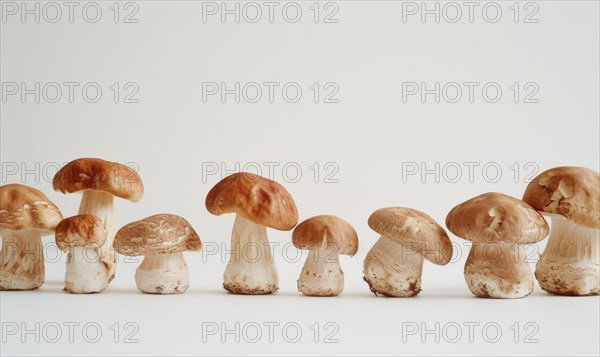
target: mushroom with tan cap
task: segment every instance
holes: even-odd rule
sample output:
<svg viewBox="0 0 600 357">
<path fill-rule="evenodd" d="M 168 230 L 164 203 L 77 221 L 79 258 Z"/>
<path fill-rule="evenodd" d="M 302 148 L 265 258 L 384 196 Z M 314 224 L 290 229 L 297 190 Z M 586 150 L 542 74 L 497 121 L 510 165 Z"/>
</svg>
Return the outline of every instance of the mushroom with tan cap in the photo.
<svg viewBox="0 0 600 357">
<path fill-rule="evenodd" d="M 41 237 L 53 233 L 57 225 L 62 219 L 62 215 L 58 208 L 39 190 L 25 185 L 17 184 L 0 185 L 0 231 L 3 243 L 0 255 L 0 290 L 25 290 L 38 289 L 45 281 L 45 270 L 42 241 Z"/>
<path fill-rule="evenodd" d="M 279 184 L 263 177 L 248 173 L 236 173 L 225 178 L 215 185 L 208 193 L 205 203 L 207 210 L 214 215 L 221 215 L 227 213 L 236 213 L 231 239 L 232 247 L 232 254 L 225 270 L 223 287 L 229 292 L 239 294 L 269 294 L 278 291 L 278 275 L 272 259 L 266 231 L 267 226 L 278 230 L 289 231 L 297 224 L 298 218 L 297 208 L 290 194 Z"/>
<path fill-rule="evenodd" d="M 302 271 L 298 280 L 298 288 L 304 295 L 313 296 L 337 296 L 343 291 L 344 283 L 344 274 L 340 266 L 338 255 L 341 254 L 353 256 L 358 250 L 358 237 L 353 227 L 346 221 L 338 217 L 330 215 L 320 215 L 308 219 L 299 224 L 293 231 L 292 239 L 293 245 L 300 249 L 310 250 Z"/>
<path fill-rule="evenodd" d="M 473 242 L 464 270 L 465 279 L 470 290 L 476 297 L 505 298 L 520 298 L 529 295 L 533 290 L 534 284 L 524 248 L 526 244 L 534 244 L 548 235 L 548 225 L 542 216 L 528 204 L 518 199 L 499 193 L 485 193 L 458 205 L 449 212 L 446 218 L 446 225 L 451 232 L 462 238 Z"/>
<path fill-rule="evenodd" d="M 452 257 L 452 244 L 444 229 L 440 226 L 430 217 L 424 213 L 410 208 L 394 207 L 380 209 L 374 212 L 369 218 L 368 225 L 381 236 L 369 252 L 364 262 L 364 278 L 375 295 L 380 294 L 391 297 L 411 297 L 417 295 L 421 290 L 421 277 L 424 258 L 438 265 L 446 265 Z"/>
<path fill-rule="evenodd" d="M 117 232 L 113 247 L 121 254 L 129 256 L 146 256 L 136 271 L 135 278 L 137 288 L 144 293 L 157 294 L 177 294 L 184 293 L 189 286 L 189 271 L 182 253 L 186 251 L 199 251 L 201 247 L 201 240 L 188 221 L 179 216 L 170 214 L 158 214 L 127 224 Z"/>
<path fill-rule="evenodd" d="M 105 288 L 105 283 L 108 278 L 108 272 L 101 258 L 101 246 L 105 241 L 107 232 L 102 221 L 96 216 L 84 214 L 71 217 L 65 219 L 60 222 L 56 229 L 55 237 L 56 243 L 59 249 L 68 253 L 65 277 L 65 291 L 72 293 L 93 293 L 101 291 Z"/>
<path fill-rule="evenodd" d="M 70 162 L 58 171 L 54 177 L 53 182 L 53 189 L 65 193 L 83 192 L 78 214 L 88 214 L 100 218 L 104 223 L 107 234 L 101 252 L 101 259 L 107 272 L 99 272 L 99 276 L 108 276 L 103 285 L 105 289 L 114 277 L 116 265 L 114 252 L 112 248 L 114 237 L 114 229 L 113 196 L 135 202 L 139 201 L 143 195 L 143 186 L 140 176 L 131 168 L 124 165 L 95 158 L 81 158 Z"/>
<path fill-rule="evenodd" d="M 598 295 L 600 291 L 600 174 L 593 170 L 581 167 L 556 167 L 540 174 L 529 184 L 524 194 L 523 200 L 551 219 L 550 235 L 547 244 L 536 265 L 535 275 L 542 289 L 554 294 L 579 296 L 588 295 Z"/>
</svg>

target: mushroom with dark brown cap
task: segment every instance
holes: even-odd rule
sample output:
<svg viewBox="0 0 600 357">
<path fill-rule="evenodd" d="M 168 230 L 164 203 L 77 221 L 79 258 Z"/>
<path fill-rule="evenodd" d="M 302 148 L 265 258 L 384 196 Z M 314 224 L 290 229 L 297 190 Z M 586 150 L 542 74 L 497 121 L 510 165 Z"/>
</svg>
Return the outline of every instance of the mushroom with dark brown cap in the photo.
<svg viewBox="0 0 600 357">
<path fill-rule="evenodd" d="M 135 202 L 139 201 L 143 195 L 143 184 L 139 175 L 130 167 L 117 163 L 95 158 L 81 158 L 70 162 L 58 171 L 54 177 L 53 182 L 54 190 L 66 193 L 83 192 L 78 214 L 88 214 L 98 217 L 103 221 L 107 234 L 102 249 L 101 261 L 105 264 L 107 271 L 107 279 L 104 284 L 105 289 L 114 277 L 116 267 L 115 256 L 112 246 L 114 238 L 114 229 L 113 196 Z"/>
<path fill-rule="evenodd" d="M 207 210 L 214 215 L 221 215 L 227 213 L 236 213 L 232 234 L 232 254 L 225 270 L 223 287 L 229 292 L 239 294 L 269 294 L 278 291 L 278 275 L 272 259 L 267 237 L 266 226 L 279 230 L 290 231 L 298 222 L 298 211 L 290 194 L 279 184 L 263 177 L 248 173 L 236 173 L 225 178 L 215 185 L 208 193 L 205 203 Z"/>
<path fill-rule="evenodd" d="M 349 223 L 338 217 L 331 215 L 320 215 L 308 219 L 299 224 L 293 231 L 292 239 L 293 245 L 300 249 L 310 250 L 302 271 L 298 280 L 298 288 L 304 295 L 313 296 L 337 296 L 343 291 L 344 283 L 344 275 L 339 263 L 339 254 L 354 256 L 358 250 L 358 238 L 355 230 Z"/>
<path fill-rule="evenodd" d="M 421 277 L 424 258 L 438 265 L 446 265 L 452 257 L 452 244 L 444 229 L 426 214 L 415 209 L 398 207 L 378 209 L 369 218 L 368 225 L 381 236 L 369 252 L 364 262 L 364 278 L 374 295 L 380 294 L 391 297 L 411 297 L 417 295 L 421 290 Z"/>
<path fill-rule="evenodd" d="M 527 260 L 524 245 L 536 243 L 548 235 L 548 225 L 542 216 L 534 209 L 526 203 L 518 199 L 499 193 L 485 193 L 458 205 L 449 212 L 446 218 L 446 225 L 451 232 L 462 238 L 473 242 L 464 270 L 465 279 L 470 290 L 476 297 L 505 298 L 520 298 L 528 295 L 534 290 L 533 278 Z"/>
<path fill-rule="evenodd" d="M 101 219 L 92 215 L 85 214 L 71 217 L 62 220 L 58 225 L 56 229 L 55 236 L 56 244 L 61 251 L 68 252 L 65 277 L 65 291 L 72 293 L 93 293 L 101 291 L 105 288 L 105 283 L 108 278 L 108 272 L 104 264 L 101 259 L 101 247 L 105 241 L 107 232 Z"/>
<path fill-rule="evenodd" d="M 186 251 L 199 251 L 201 247 L 201 240 L 188 221 L 179 216 L 171 214 L 158 214 L 127 224 L 117 232 L 113 247 L 121 254 L 129 256 L 146 256 L 136 271 L 135 278 L 137 288 L 144 293 L 157 294 L 177 294 L 184 293 L 189 286 L 189 271 L 182 253 Z"/>
<path fill-rule="evenodd" d="M 541 173 L 529 184 L 522 199 L 551 220 L 550 235 L 547 244 L 536 265 L 535 275 L 542 289 L 553 294 L 579 296 L 600 294 L 600 174 L 593 170 L 581 167 L 556 167 Z"/>
<path fill-rule="evenodd" d="M 28 290 L 40 288 L 45 279 L 45 271 L 43 249 L 41 237 L 53 233 L 57 225 L 62 219 L 62 215 L 58 208 L 39 190 L 25 185 L 17 184 L 0 185 L 0 231 L 3 243 L 0 255 L 0 290 Z"/>
</svg>

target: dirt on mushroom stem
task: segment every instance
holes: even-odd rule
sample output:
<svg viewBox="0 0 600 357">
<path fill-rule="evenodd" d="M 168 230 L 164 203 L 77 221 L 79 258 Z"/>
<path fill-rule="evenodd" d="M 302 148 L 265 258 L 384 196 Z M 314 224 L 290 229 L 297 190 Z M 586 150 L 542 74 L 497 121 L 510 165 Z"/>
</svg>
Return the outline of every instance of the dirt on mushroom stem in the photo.
<svg viewBox="0 0 600 357">
<path fill-rule="evenodd" d="M 338 248 L 334 245 L 329 245 L 325 236 L 322 246 L 317 249 L 311 249 L 308 255 L 297 283 L 299 291 L 308 296 L 337 296 L 343 291 L 344 283 L 344 274 L 339 263 Z"/>
<path fill-rule="evenodd" d="M 11 230 L 4 229 L 2 232 L 2 240 L 3 244 L 0 256 L 0 290 L 31 290 L 39 288 L 44 283 L 45 277 L 45 271 L 42 240 L 42 232 L 35 229 Z"/>
</svg>

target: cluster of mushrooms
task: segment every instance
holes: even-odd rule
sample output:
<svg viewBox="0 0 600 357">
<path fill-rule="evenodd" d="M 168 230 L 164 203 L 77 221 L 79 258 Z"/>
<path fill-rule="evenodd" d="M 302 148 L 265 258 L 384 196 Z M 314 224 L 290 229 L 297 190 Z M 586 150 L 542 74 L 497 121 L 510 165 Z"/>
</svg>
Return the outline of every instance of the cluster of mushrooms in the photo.
<svg viewBox="0 0 600 357">
<path fill-rule="evenodd" d="M 45 276 L 41 236 L 54 234 L 58 248 L 68 253 L 65 277 L 65 292 L 82 294 L 102 292 L 115 276 L 115 252 L 129 256 L 145 256 L 135 274 L 136 287 L 146 294 L 176 294 L 185 292 L 189 286 L 189 272 L 182 252 L 201 250 L 201 240 L 188 221 L 174 214 L 158 214 L 128 224 L 115 232 L 113 205 L 114 196 L 137 203 L 142 197 L 144 190 L 140 176 L 127 166 L 99 159 L 76 159 L 65 166 L 54 176 L 53 189 L 65 193 L 82 192 L 78 215 L 64 218 L 58 208 L 39 190 L 20 184 L 0 185 L 0 231 L 3 243 L 0 266 L 0 290 L 31 290 L 42 286 Z M 541 173 L 528 186 L 521 200 L 499 193 L 485 193 L 457 205 L 447 214 L 445 226 L 457 236 L 473 243 L 464 268 L 464 276 L 469 289 L 477 297 L 502 298 L 522 298 L 533 292 L 534 280 L 526 260 L 525 246 L 540 241 L 550 234 L 547 245 L 536 266 L 535 276 L 543 290 L 553 294 L 579 296 L 600 294 L 600 175 L 593 170 L 579 167 L 557 167 Z M 312 296 L 337 296 L 343 291 L 344 277 L 338 258 L 340 254 L 352 256 L 358 251 L 358 237 L 353 227 L 341 218 L 330 215 L 315 216 L 298 224 L 298 211 L 290 194 L 277 182 L 249 173 L 236 173 L 223 179 L 210 190 L 205 200 L 206 210 L 215 215 L 236 213 L 231 239 L 232 252 L 224 274 L 223 288 L 233 294 L 270 294 L 278 291 L 278 276 L 267 241 L 267 227 L 285 231 L 293 230 L 292 241 L 297 248 L 310 251 L 297 283 L 301 294 Z M 393 207 L 376 210 L 369 218 L 368 225 L 381 236 L 364 259 L 364 280 L 374 294 L 392 297 L 412 297 L 421 292 L 421 275 L 424 258 L 437 265 L 445 265 L 452 259 L 452 244 L 445 230 L 428 215 L 412 208 Z M 551 218 L 551 230 L 542 214 Z"/>
</svg>

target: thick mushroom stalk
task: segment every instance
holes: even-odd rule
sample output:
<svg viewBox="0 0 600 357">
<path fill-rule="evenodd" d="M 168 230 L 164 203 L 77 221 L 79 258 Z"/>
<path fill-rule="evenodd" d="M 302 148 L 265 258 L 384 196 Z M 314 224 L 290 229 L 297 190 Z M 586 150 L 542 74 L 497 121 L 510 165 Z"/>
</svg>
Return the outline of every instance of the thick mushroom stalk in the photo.
<svg viewBox="0 0 600 357">
<path fill-rule="evenodd" d="M 181 252 L 177 253 L 150 255 L 146 256 L 136 271 L 135 276 L 136 285 L 139 290 L 145 293 L 156 294 L 180 294 L 185 292 L 189 286 L 189 271 L 187 265 Z"/>
<path fill-rule="evenodd" d="M 364 278 L 373 293 L 391 297 L 411 297 L 417 295 L 421 290 L 421 278 L 423 263 L 423 259 L 422 255 L 407 248 L 403 245 L 382 235 L 369 252 L 364 261 Z"/>
<path fill-rule="evenodd" d="M 495 244 L 489 243 L 473 243 L 464 268 L 464 277 L 469 289 L 475 296 L 485 298 L 521 298 L 530 294 L 533 290 L 534 284 L 532 275 L 528 264 L 524 246 L 520 244 L 502 243 Z"/>
<path fill-rule="evenodd" d="M 65 290 L 70 293 L 81 294 L 100 292 L 106 288 L 109 277 L 108 270 L 101 257 L 102 252 L 100 246 L 96 244 L 91 244 L 87 246 L 79 246 L 71 247 L 68 254 L 65 277 Z"/>
<path fill-rule="evenodd" d="M 237 213 L 232 232 L 231 242 L 232 246 L 232 252 L 224 274 L 224 280 L 223 287 L 229 292 L 239 294 L 270 294 L 278 291 L 278 274 L 274 264 L 267 238 L 266 227 L 262 225 L 251 222 Z"/>
<path fill-rule="evenodd" d="M 344 283 L 344 274 L 339 263 L 338 248 L 334 245 L 329 245 L 325 239 L 323 245 L 319 248 L 310 250 L 297 283 L 299 291 L 305 295 L 314 296 L 337 296 L 343 291 Z"/>
<path fill-rule="evenodd" d="M 39 288 L 44 283 L 45 277 L 45 271 L 41 235 L 41 231 L 33 229 L 13 230 L 4 229 L 2 233 L 3 244 L 2 246 L 0 268 L 0 290 L 30 290 Z"/>
<path fill-rule="evenodd" d="M 552 224 L 547 245 L 540 257 L 536 266 L 535 275 L 541 287 L 546 291 L 562 295 L 598 295 L 600 291 L 600 229 L 585 227 L 556 214 L 550 214 Z"/>
</svg>

